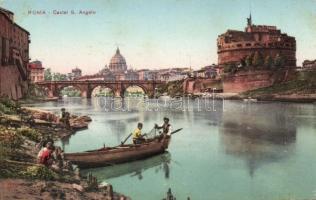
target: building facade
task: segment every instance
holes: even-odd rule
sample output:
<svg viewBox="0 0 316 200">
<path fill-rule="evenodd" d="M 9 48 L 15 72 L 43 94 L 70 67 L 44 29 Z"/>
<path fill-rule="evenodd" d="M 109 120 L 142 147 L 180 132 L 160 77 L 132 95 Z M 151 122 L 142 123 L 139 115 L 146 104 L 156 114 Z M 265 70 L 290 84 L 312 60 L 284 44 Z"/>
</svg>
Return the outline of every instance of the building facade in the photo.
<svg viewBox="0 0 316 200">
<path fill-rule="evenodd" d="M 304 60 L 302 64 L 302 68 L 305 70 L 316 70 L 316 59 L 314 60 Z"/>
<path fill-rule="evenodd" d="M 77 67 L 73 69 L 72 69 L 71 73 L 68 73 L 68 79 L 70 80 L 74 80 L 79 79 L 82 75 L 82 70 Z"/>
<path fill-rule="evenodd" d="M 0 73 L 0 96 L 8 96 L 9 98 L 16 99 L 22 98 L 26 94 L 28 87 L 28 77 L 29 49 L 29 45 L 30 41 L 29 36 L 29 32 L 24 29 L 20 26 L 14 22 L 14 14 L 10 11 L 0 8 Z"/>
<path fill-rule="evenodd" d="M 252 24 L 251 14 L 247 21 L 248 21 L 247 26 L 244 31 L 230 30 L 223 34 L 219 35 L 217 40 L 218 56 L 218 63 L 221 67 L 226 64 L 240 64 L 248 56 L 252 55 L 256 52 L 261 53 L 264 59 L 268 56 L 275 58 L 278 54 L 284 58 L 284 66 L 296 66 L 296 42 L 295 38 L 286 34 L 281 32 L 276 26 L 256 25 Z"/>
<path fill-rule="evenodd" d="M 29 75 L 31 82 L 36 83 L 34 82 L 39 82 L 44 81 L 44 69 L 46 69 L 42 66 L 42 62 L 40 61 L 34 61 L 28 64 Z"/>
</svg>

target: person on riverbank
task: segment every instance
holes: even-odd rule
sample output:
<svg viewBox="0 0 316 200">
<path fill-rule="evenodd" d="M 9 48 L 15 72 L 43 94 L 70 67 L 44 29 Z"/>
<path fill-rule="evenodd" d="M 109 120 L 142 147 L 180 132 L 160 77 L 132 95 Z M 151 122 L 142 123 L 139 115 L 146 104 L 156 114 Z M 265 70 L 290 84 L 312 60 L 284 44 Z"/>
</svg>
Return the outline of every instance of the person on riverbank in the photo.
<svg viewBox="0 0 316 200">
<path fill-rule="evenodd" d="M 155 126 L 155 128 L 158 129 L 162 129 L 162 132 L 159 132 L 166 135 L 171 135 L 172 128 L 170 123 L 169 122 L 169 118 L 165 117 L 163 119 L 164 123 L 160 126 L 159 127 L 156 123 Z"/>
<path fill-rule="evenodd" d="M 65 114 L 64 122 L 65 126 L 67 129 L 71 129 L 70 122 L 70 114 L 71 113 L 67 112 Z"/>
<path fill-rule="evenodd" d="M 38 163 L 41 164 L 45 165 L 46 167 L 50 167 L 53 163 L 52 155 L 54 148 L 53 143 L 51 142 L 47 142 L 46 146 L 42 149 L 41 150 L 38 155 Z"/>
<path fill-rule="evenodd" d="M 32 129 L 35 125 L 35 119 L 33 115 L 31 115 L 27 120 L 27 122 Z"/>
<path fill-rule="evenodd" d="M 138 123 L 137 128 L 134 130 L 133 135 L 133 143 L 136 144 L 140 144 L 144 142 L 145 140 L 143 137 L 142 133 L 141 132 L 143 125 L 142 123 Z"/>
<path fill-rule="evenodd" d="M 61 114 L 60 121 L 67 129 L 71 129 L 70 124 L 70 113 L 65 111 L 67 110 L 64 108 L 61 109 Z"/>
<path fill-rule="evenodd" d="M 66 114 L 66 110 L 67 109 L 63 108 L 61 110 L 60 120 L 59 121 L 63 123 L 64 123 L 65 118 Z"/>
</svg>

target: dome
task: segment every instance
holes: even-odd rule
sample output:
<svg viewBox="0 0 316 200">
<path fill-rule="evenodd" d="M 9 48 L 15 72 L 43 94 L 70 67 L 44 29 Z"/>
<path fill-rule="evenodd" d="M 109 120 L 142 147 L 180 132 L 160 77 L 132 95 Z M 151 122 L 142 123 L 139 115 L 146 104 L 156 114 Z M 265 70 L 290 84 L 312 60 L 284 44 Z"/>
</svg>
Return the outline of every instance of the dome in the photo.
<svg viewBox="0 0 316 200">
<path fill-rule="evenodd" d="M 123 72 L 127 70 L 127 67 L 125 59 L 120 53 L 119 47 L 118 49 L 117 47 L 116 54 L 111 58 L 109 66 L 110 71 L 115 72 Z"/>
</svg>

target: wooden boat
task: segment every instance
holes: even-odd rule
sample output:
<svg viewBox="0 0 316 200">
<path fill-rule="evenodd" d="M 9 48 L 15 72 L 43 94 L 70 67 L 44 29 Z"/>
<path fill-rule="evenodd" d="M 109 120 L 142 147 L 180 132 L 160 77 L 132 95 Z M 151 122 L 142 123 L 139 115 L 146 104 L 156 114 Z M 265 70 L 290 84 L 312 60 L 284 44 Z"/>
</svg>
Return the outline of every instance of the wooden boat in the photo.
<svg viewBox="0 0 316 200">
<path fill-rule="evenodd" d="M 157 170 L 161 170 L 162 174 L 168 174 L 168 167 L 164 167 L 170 164 L 171 160 L 171 154 L 168 152 L 164 152 L 166 153 L 159 154 L 143 160 L 139 160 L 131 162 L 119 164 L 111 166 L 97 168 L 89 169 L 84 169 L 80 170 L 80 174 L 84 176 L 86 176 L 90 173 L 97 177 L 100 181 L 122 176 L 124 175 L 135 176 L 136 176 L 146 171 L 146 170 L 154 168 L 156 172 Z"/>
<path fill-rule="evenodd" d="M 165 152 L 169 145 L 172 136 L 166 135 L 159 135 L 152 139 L 147 140 L 145 143 L 139 144 L 134 145 L 134 144 L 125 145 L 121 145 L 116 147 L 106 147 L 96 150 L 89 151 L 78 153 L 65 153 L 65 159 L 70 161 L 74 164 L 78 165 L 81 168 L 89 168 L 105 166 L 110 165 L 132 161 L 142 159 Z"/>
</svg>

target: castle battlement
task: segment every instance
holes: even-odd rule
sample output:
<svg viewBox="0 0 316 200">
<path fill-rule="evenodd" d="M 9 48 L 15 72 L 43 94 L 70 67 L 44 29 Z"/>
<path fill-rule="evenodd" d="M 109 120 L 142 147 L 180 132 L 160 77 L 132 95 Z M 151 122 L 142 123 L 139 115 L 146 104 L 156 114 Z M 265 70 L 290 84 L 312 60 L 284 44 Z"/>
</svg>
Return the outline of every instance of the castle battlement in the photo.
<svg viewBox="0 0 316 200">
<path fill-rule="evenodd" d="M 256 25 L 252 24 L 251 17 L 247 19 L 248 21 L 247 26 L 244 31 L 234 30 L 228 30 L 224 33 L 218 36 L 217 42 L 218 52 L 218 62 L 220 66 L 226 63 L 240 63 L 241 60 L 257 51 L 261 53 L 264 57 L 269 56 L 274 57 L 278 54 L 283 56 L 285 59 L 285 64 L 289 66 L 296 66 L 296 42 L 295 38 L 284 33 L 279 29 L 275 26 L 260 25 Z"/>
</svg>

